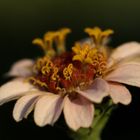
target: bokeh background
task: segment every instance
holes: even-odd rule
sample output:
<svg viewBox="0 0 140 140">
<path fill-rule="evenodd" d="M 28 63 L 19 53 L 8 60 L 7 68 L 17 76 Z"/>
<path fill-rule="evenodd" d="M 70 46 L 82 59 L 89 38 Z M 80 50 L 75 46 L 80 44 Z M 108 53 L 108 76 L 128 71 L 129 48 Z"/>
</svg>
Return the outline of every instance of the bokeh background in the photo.
<svg viewBox="0 0 140 140">
<path fill-rule="evenodd" d="M 24 58 L 33 58 L 43 53 L 37 47 L 32 45 L 32 40 L 36 37 L 42 37 L 45 32 L 49 30 L 54 30 L 58 29 L 62 27 L 70 27 L 73 31 L 71 35 L 70 34 L 67 43 L 68 47 L 73 46 L 74 41 L 87 36 L 83 31 L 84 27 L 90 26 L 88 27 L 98 26 L 104 29 L 109 28 L 114 29 L 115 33 L 113 36 L 111 43 L 112 46 L 116 46 L 125 42 L 132 41 L 140 41 L 140 0 L 0 0 L 0 84 L 2 84 L 8 80 L 3 77 L 3 74 L 6 73 L 14 61 Z M 132 93 L 133 97 L 133 102 L 129 106 L 125 106 L 119 105 L 118 109 L 114 111 L 104 131 L 102 136 L 104 140 L 125 140 L 140 139 L 140 89 L 128 87 Z M 13 102 L 7 104 L 0 107 L 0 140 L 6 140 L 29 139 L 29 137 L 40 140 L 45 139 L 49 140 L 68 139 L 67 135 L 58 129 L 53 128 L 48 126 L 43 128 L 38 127 L 33 123 L 31 115 L 29 120 L 24 120 L 20 123 L 15 122 L 12 117 L 12 109 L 15 103 Z"/>
</svg>

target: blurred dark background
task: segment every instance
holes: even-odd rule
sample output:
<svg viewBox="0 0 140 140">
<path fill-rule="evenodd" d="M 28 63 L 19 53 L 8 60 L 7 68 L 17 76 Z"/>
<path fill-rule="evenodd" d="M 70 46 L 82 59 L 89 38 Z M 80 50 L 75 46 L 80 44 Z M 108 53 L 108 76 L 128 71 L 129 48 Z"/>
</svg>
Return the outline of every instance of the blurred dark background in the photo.
<svg viewBox="0 0 140 140">
<path fill-rule="evenodd" d="M 88 27 L 98 26 L 104 29 L 108 28 L 112 28 L 115 32 L 112 39 L 111 44 L 112 46 L 116 46 L 122 43 L 135 40 L 136 41 L 140 41 L 140 0 L 0 0 L 0 77 L 0 85 L 7 81 L 2 75 L 7 72 L 13 62 L 23 58 L 33 58 L 39 55 L 41 55 L 41 51 L 36 47 L 32 45 L 31 41 L 36 37 L 42 37 L 45 32 L 49 30 L 54 30 L 58 29 L 62 27 L 70 27 L 73 31 L 67 40 L 69 48 L 75 40 L 86 37 L 86 35 L 83 31 L 84 27 L 90 26 Z M 125 140 L 140 139 L 140 89 L 136 88 L 128 87 L 132 93 L 133 97 L 133 102 L 129 106 L 125 106 L 119 105 L 119 107 L 112 115 L 104 131 L 102 136 L 104 140 Z M 68 139 L 65 133 L 59 130 L 48 126 L 43 128 L 37 127 L 32 120 L 31 115 L 29 120 L 24 120 L 20 123 L 15 122 L 12 117 L 12 109 L 14 105 L 14 102 L 11 102 L 0 107 L 0 140 L 6 140 L 29 139 L 30 136 L 33 139 L 45 139 L 49 140 Z"/>
</svg>

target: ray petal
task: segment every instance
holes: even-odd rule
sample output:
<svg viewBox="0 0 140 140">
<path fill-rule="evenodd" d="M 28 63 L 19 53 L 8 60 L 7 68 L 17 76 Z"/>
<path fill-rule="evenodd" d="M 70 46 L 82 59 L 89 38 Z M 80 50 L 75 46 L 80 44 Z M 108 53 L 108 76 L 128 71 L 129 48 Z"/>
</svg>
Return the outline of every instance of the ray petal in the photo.
<svg viewBox="0 0 140 140">
<path fill-rule="evenodd" d="M 29 114 L 32 110 L 37 100 L 40 95 L 44 95 L 45 92 L 33 91 L 32 92 L 28 92 L 25 96 L 21 97 L 16 103 L 13 111 L 13 115 L 14 119 L 18 122 L 22 120 L 26 115 L 27 118 L 27 114 Z"/>
<path fill-rule="evenodd" d="M 76 99 L 70 99 L 70 98 L 66 96 L 65 98 L 64 107 L 64 114 L 66 122 L 69 127 L 75 131 L 76 131 L 81 127 L 89 127 L 93 124 L 92 123 L 94 115 L 94 107 L 92 103 L 85 98 L 79 95 L 78 96 Z"/>
<path fill-rule="evenodd" d="M 109 88 L 107 82 L 105 80 L 98 78 L 96 79 L 95 79 L 93 83 L 85 90 L 83 90 L 77 89 L 76 92 L 80 94 L 86 98 L 94 102 L 98 103 L 102 102 L 102 99 L 108 95 L 108 92 Z"/>
<path fill-rule="evenodd" d="M 109 85 L 110 89 L 109 93 L 112 99 L 115 104 L 120 103 L 125 104 L 123 105 L 127 105 L 131 102 L 132 98 L 131 94 L 127 88 L 121 84 L 115 83 L 111 83 L 110 81 Z"/>
<path fill-rule="evenodd" d="M 38 100 L 35 106 L 34 117 L 35 121 L 38 126 L 44 126 L 48 124 L 53 125 L 58 119 L 62 111 L 63 104 L 63 100 L 61 96 L 50 93 L 49 93 Z"/>
<path fill-rule="evenodd" d="M 24 95 L 24 93 L 25 95 L 27 91 L 38 90 L 36 89 L 35 88 L 35 87 L 29 83 L 24 81 L 23 79 L 21 80 L 22 79 L 18 79 L 11 81 L 5 84 L 0 87 L 0 105 L 14 99 L 16 99 Z"/>
<path fill-rule="evenodd" d="M 33 73 L 32 72 L 31 68 L 33 67 L 34 61 L 30 59 L 23 59 L 18 61 L 14 64 L 13 65 L 11 68 L 11 69 L 7 74 L 7 76 L 23 76 L 24 77 L 29 76 Z"/>
<path fill-rule="evenodd" d="M 118 46 L 110 56 L 109 63 L 108 61 L 108 66 L 109 68 L 112 64 L 117 63 L 122 63 L 124 61 L 131 61 L 131 59 L 134 60 L 132 59 L 136 59 L 137 62 L 136 56 L 138 56 L 139 58 L 140 52 L 140 43 L 136 42 L 130 42 L 128 43 L 123 44 L 119 46 Z"/>
<path fill-rule="evenodd" d="M 106 75 L 104 78 L 109 81 L 119 82 L 122 83 L 134 86 L 140 87 L 140 64 L 138 63 L 128 63 L 121 65 L 117 67 Z"/>
</svg>

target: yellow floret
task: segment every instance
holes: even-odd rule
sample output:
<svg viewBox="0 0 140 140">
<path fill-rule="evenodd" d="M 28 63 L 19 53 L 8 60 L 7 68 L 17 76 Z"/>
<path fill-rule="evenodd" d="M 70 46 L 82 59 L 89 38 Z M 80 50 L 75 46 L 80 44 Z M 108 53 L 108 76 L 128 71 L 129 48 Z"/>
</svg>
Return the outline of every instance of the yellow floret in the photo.
<svg viewBox="0 0 140 140">
<path fill-rule="evenodd" d="M 63 54 L 61 53 L 65 52 L 65 43 L 66 35 L 72 31 L 68 28 L 64 28 L 62 29 L 61 29 L 57 31 L 50 31 L 44 34 L 44 35 L 43 39 L 39 38 L 34 39 L 32 42 L 32 43 L 41 47 L 45 53 L 45 55 L 46 55 L 51 58 L 55 56 L 56 52 L 58 54 Z M 55 49 L 56 47 L 56 51 L 54 48 L 54 47 L 54 41 L 56 45 Z"/>
<path fill-rule="evenodd" d="M 68 34 L 72 31 L 68 28 L 63 28 L 59 30 L 55 33 L 55 35 L 54 40 L 56 44 L 57 53 L 60 54 L 61 54 L 66 51 L 65 41 L 67 34 Z"/>
<path fill-rule="evenodd" d="M 114 31 L 110 29 L 109 29 L 102 31 L 99 27 L 95 27 L 93 28 L 85 28 L 85 32 L 89 34 L 89 36 L 91 36 L 93 38 L 95 45 L 99 47 L 99 45 L 101 45 L 103 43 L 104 39 L 105 39 L 110 35 L 114 33 Z"/>
<path fill-rule="evenodd" d="M 66 80 L 70 80 L 73 70 L 73 64 L 69 64 L 65 69 L 64 67 L 63 74 Z"/>
<path fill-rule="evenodd" d="M 45 76 L 45 74 L 50 73 L 50 72 L 53 67 L 53 64 L 49 59 L 46 63 L 46 65 L 42 67 L 41 71 L 43 75 L 44 74 Z"/>
<path fill-rule="evenodd" d="M 59 78 L 58 71 L 59 69 L 56 67 L 53 68 L 53 73 L 51 77 L 51 79 L 55 81 L 56 80 Z"/>
<path fill-rule="evenodd" d="M 81 47 L 79 43 L 77 43 L 72 49 L 75 54 L 73 57 L 73 61 L 76 60 L 77 60 L 83 63 L 87 63 L 92 64 L 93 61 L 92 60 L 93 55 L 97 53 L 97 49 L 90 46 L 91 45 L 85 44 L 82 46 Z"/>
</svg>

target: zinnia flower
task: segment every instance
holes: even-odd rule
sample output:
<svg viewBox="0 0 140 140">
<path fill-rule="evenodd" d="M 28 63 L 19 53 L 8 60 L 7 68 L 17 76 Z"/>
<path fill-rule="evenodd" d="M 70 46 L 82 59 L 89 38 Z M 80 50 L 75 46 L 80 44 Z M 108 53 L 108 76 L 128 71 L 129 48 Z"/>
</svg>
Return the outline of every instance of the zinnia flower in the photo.
<svg viewBox="0 0 140 140">
<path fill-rule="evenodd" d="M 35 60 L 24 59 L 14 64 L 10 71 L 7 75 L 18 77 L 0 87 L 0 105 L 14 99 L 18 99 L 13 110 L 13 117 L 17 122 L 27 117 L 30 112 L 34 109 L 34 119 L 36 124 L 40 126 L 44 126 L 48 124 L 53 125 L 58 119 L 63 111 L 66 122 L 69 127 L 75 131 L 82 127 L 90 127 L 94 121 L 95 104 L 101 103 L 104 97 L 109 96 L 111 97 L 114 103 L 130 104 L 131 100 L 131 95 L 128 90 L 123 84 L 128 84 L 134 86 L 140 87 L 140 65 L 139 61 L 140 47 L 139 43 L 128 43 L 120 46 L 111 53 L 110 54 L 105 43 L 107 40 L 109 35 L 113 33 L 111 29 L 103 31 L 97 27 L 93 28 L 86 28 L 85 30 L 91 37 L 90 41 L 80 42 L 76 42 L 71 51 L 66 51 L 65 42 L 66 35 L 70 32 L 71 29 L 65 28 L 55 32 L 48 32 L 45 34 L 43 39 L 38 38 L 32 41 L 33 43 L 39 45 L 44 51 L 45 55 L 42 57 Z"/>
</svg>

